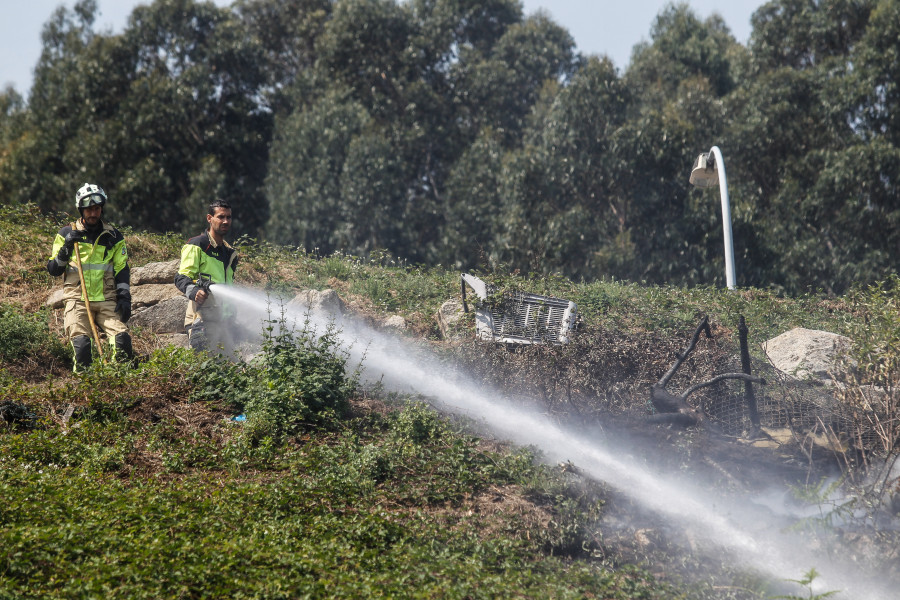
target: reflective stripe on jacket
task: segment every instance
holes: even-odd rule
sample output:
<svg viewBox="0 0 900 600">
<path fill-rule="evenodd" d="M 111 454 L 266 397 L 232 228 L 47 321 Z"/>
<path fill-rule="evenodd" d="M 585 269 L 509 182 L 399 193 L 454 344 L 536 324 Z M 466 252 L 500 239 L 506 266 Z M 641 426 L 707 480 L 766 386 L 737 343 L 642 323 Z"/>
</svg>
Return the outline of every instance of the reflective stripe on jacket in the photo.
<svg viewBox="0 0 900 600">
<path fill-rule="evenodd" d="M 106 300 L 117 300 L 117 290 L 130 291 L 130 273 L 127 250 L 124 237 L 117 229 L 103 222 L 94 239 L 90 239 L 91 231 L 85 241 L 78 242 L 78 246 L 88 297 L 91 302 L 98 302 Z M 48 268 L 53 275 L 63 274 L 64 300 L 84 301 L 77 265 L 76 254 L 74 249 L 67 264 L 60 264 L 57 259 L 58 254 L 65 241 L 65 236 L 73 229 L 87 231 L 79 220 L 60 229 L 55 238 L 50 257 Z"/>
<path fill-rule="evenodd" d="M 175 286 L 190 300 L 187 310 L 185 321 L 185 325 L 189 325 L 194 322 L 198 315 L 196 306 L 193 301 L 198 289 L 196 283 L 201 274 L 208 276 L 213 283 L 222 284 L 231 284 L 234 280 L 234 275 L 238 260 L 237 251 L 225 241 L 220 246 L 205 232 L 189 240 L 182 248 L 180 265 L 178 273 L 175 278 Z"/>
</svg>

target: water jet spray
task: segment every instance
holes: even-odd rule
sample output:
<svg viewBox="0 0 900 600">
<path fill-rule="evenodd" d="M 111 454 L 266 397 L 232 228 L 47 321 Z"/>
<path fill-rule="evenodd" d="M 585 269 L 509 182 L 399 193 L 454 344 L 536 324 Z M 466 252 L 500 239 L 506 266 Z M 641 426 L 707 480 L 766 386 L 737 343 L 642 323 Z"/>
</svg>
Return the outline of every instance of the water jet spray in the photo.
<svg viewBox="0 0 900 600">
<path fill-rule="evenodd" d="M 858 600 L 880 600 L 892 596 L 885 584 L 860 575 L 854 568 L 837 562 L 825 552 L 814 552 L 785 530 L 782 518 L 763 503 L 754 503 L 750 499 L 713 496 L 709 490 L 684 479 L 653 472 L 630 454 L 621 437 L 588 438 L 565 429 L 540 414 L 524 409 L 496 390 L 475 386 L 463 379 L 434 354 L 402 337 L 376 330 L 355 319 L 306 307 L 302 310 L 288 305 L 283 299 L 238 286 L 217 286 L 214 293 L 237 308 L 235 323 L 248 332 L 255 326 L 261 332 L 266 322 L 271 322 L 271 307 L 277 306 L 288 325 L 299 322 L 313 328 L 313 333 L 337 325 L 336 334 L 351 354 L 350 360 L 362 361 L 363 381 L 379 382 L 389 391 L 425 395 L 436 409 L 470 418 L 494 434 L 517 444 L 539 448 L 548 463 L 572 463 L 589 478 L 612 486 L 667 520 L 690 525 L 698 538 L 733 557 L 736 563 L 765 574 L 774 581 L 798 580 L 813 567 L 822 575 L 811 584 L 814 592 L 840 591 L 831 597 Z"/>
</svg>

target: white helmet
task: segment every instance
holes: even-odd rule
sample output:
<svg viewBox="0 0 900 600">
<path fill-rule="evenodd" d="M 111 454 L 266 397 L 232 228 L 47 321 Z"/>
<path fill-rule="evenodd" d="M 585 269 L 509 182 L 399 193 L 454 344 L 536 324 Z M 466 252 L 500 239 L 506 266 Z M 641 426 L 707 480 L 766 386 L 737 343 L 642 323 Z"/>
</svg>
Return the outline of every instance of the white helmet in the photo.
<svg viewBox="0 0 900 600">
<path fill-rule="evenodd" d="M 102 207 L 106 202 L 107 196 L 104 190 L 97 185 L 86 183 L 76 192 L 76 208 L 80 210 L 89 206 L 98 205 Z"/>
</svg>

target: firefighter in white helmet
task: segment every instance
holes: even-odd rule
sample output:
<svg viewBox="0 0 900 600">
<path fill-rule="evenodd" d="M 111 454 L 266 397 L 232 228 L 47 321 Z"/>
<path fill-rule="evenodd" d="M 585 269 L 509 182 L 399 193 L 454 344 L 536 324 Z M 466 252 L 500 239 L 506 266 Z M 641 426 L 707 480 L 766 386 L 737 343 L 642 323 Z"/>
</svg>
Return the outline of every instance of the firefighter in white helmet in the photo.
<svg viewBox="0 0 900 600">
<path fill-rule="evenodd" d="M 46 268 L 53 277 L 62 275 L 65 303 L 64 326 L 74 352 L 74 370 L 78 373 L 92 364 L 92 331 L 87 309 L 88 304 L 98 331 L 105 335 L 110 346 L 110 354 L 117 359 L 131 359 L 133 355 L 132 341 L 126 324 L 131 315 L 130 271 L 124 236 L 114 227 L 103 221 L 102 216 L 107 197 L 103 189 L 95 184 L 85 183 L 76 193 L 74 202 L 81 218 L 59 229 Z M 87 300 L 83 293 L 75 251 L 77 243 Z"/>
</svg>

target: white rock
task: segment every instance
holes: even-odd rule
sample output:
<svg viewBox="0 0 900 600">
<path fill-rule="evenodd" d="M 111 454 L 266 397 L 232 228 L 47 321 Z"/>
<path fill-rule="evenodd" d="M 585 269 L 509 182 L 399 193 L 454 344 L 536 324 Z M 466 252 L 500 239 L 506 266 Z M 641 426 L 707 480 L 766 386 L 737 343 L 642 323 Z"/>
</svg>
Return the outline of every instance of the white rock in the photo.
<svg viewBox="0 0 900 600">
<path fill-rule="evenodd" d="M 845 336 L 825 331 L 795 328 L 763 343 L 763 349 L 774 366 L 779 370 L 798 379 L 816 379 L 828 383 L 841 371 L 840 358 L 850 348 L 851 340 Z"/>
</svg>

